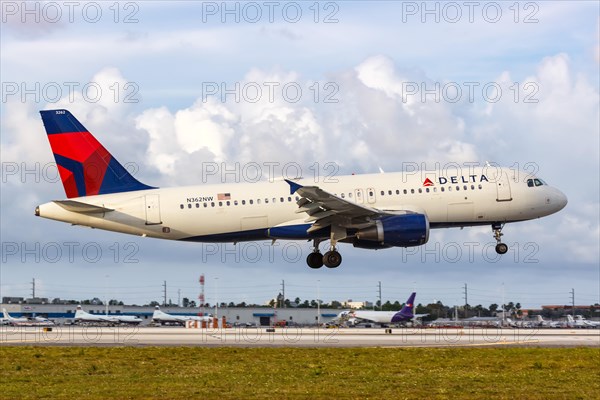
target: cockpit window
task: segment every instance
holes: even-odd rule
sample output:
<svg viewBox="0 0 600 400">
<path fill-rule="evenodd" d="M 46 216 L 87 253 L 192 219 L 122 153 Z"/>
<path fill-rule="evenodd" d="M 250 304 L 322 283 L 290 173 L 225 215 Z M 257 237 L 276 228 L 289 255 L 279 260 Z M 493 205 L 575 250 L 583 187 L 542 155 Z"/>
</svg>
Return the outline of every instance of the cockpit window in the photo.
<svg viewBox="0 0 600 400">
<path fill-rule="evenodd" d="M 542 180 L 538 178 L 534 178 L 536 179 L 527 179 L 527 183 L 528 187 L 530 187 L 546 185 L 546 183 Z"/>
</svg>

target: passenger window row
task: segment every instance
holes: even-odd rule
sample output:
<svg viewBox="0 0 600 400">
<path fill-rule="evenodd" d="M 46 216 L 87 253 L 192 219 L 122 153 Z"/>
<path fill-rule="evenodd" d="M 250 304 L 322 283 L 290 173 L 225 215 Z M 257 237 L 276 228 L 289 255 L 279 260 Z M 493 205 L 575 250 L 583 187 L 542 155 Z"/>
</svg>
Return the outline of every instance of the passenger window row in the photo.
<svg viewBox="0 0 600 400">
<path fill-rule="evenodd" d="M 438 187 L 424 187 L 426 188 L 410 189 L 403 189 L 402 191 L 398 189 L 394 190 L 381 190 L 379 195 L 384 196 L 399 195 L 402 193 L 405 195 L 409 194 L 422 193 L 438 193 Z M 465 190 L 463 191 L 481 189 L 483 188 L 481 184 L 476 185 L 473 184 L 469 185 L 463 185 L 462 187 L 459 185 L 454 186 L 456 191 Z M 340 196 L 342 198 L 352 198 L 353 194 L 352 191 L 348 193 L 341 193 Z M 441 186 L 440 189 L 441 192 L 450 191 L 454 190 L 452 186 L 444 187 L 446 186 Z M 372 191 L 368 191 L 368 196 L 373 198 L 374 192 Z M 358 192 L 356 197 L 359 197 L 360 192 Z M 337 192 L 335 195 L 337 196 Z"/>
<path fill-rule="evenodd" d="M 237 201 L 239 200 L 232 200 L 214 202 L 194 203 L 187 203 L 187 208 L 190 209 L 194 207 L 193 204 L 195 204 L 195 208 L 201 208 L 230 206 L 261 204 L 261 199 L 251 199 L 247 201 L 245 200 Z M 406 194 L 425 193 L 437 193 L 437 187 L 427 187 L 425 188 L 411 189 L 403 189 L 402 192 L 398 189 L 394 191 L 390 190 L 381 190 L 380 195 L 382 196 L 395 194 L 400 196 L 400 193 Z M 264 198 L 264 203 L 267 204 L 271 202 L 274 204 L 278 202 L 283 203 L 288 202 L 292 202 L 292 196 L 287 197 L 271 198 Z M 469 190 L 482 189 L 482 184 L 472 185 L 455 186 L 456 191 L 464 190 L 465 191 Z M 346 198 L 353 199 L 353 193 L 351 192 L 346 193 L 342 193 L 338 196 L 344 199 Z M 452 185 L 447 187 L 441 186 L 439 191 L 444 192 L 446 191 L 451 192 L 453 189 Z M 533 180 L 528 180 L 529 187 L 534 185 Z M 372 190 L 367 193 L 371 197 L 375 194 Z M 185 208 L 185 204 L 180 204 L 181 209 Z M 300 196 L 295 196 L 295 201 L 299 200 Z M 543 184 L 535 182 L 536 186 Z M 360 197 L 360 192 L 358 192 L 356 197 Z M 529 185 L 529 181 L 533 182 Z M 537 178 L 535 181 L 539 181 Z"/>
<path fill-rule="evenodd" d="M 402 193 L 406 195 L 406 194 L 425 193 L 437 193 L 437 187 L 426 187 L 424 188 L 413 189 L 407 190 L 409 189 L 403 189 Z M 465 190 L 463 191 L 471 190 L 475 190 L 476 188 L 480 190 L 483 188 L 481 184 L 476 185 L 473 184 L 469 185 L 464 185 L 461 187 L 460 185 L 456 185 L 455 188 L 456 191 Z M 440 192 L 450 191 L 454 190 L 452 186 L 444 187 L 446 186 L 440 186 Z M 381 196 L 385 196 L 387 192 L 381 189 L 380 194 Z M 394 193 L 392 190 L 388 190 L 386 195 L 393 195 Z M 400 194 L 400 190 L 396 189 L 395 194 L 398 195 Z M 373 195 L 370 193 L 371 197 Z"/>
<path fill-rule="evenodd" d="M 215 202 L 191 203 L 187 203 L 187 208 L 190 209 L 194 207 L 193 204 L 195 204 L 195 208 L 200 208 L 217 207 L 245 205 L 247 204 L 252 205 L 257 204 L 261 204 L 261 199 L 251 199 L 247 201 L 245 199 L 240 201 L 236 200 L 219 201 Z M 268 198 L 264 198 L 264 203 L 267 204 L 270 202 L 274 204 L 278 202 L 283 203 L 287 202 L 291 203 L 293 198 L 290 196 L 286 197 L 280 197 L 278 198 L 274 197 L 270 199 Z M 184 209 L 185 205 L 180 203 L 180 209 Z M 295 195 L 295 201 L 298 201 L 300 197 Z"/>
</svg>

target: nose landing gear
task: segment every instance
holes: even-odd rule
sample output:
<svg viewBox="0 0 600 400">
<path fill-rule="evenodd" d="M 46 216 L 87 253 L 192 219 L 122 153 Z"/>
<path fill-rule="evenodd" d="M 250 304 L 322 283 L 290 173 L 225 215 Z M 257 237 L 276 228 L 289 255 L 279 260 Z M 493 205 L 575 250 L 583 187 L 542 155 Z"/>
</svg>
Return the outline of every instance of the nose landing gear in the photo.
<svg viewBox="0 0 600 400">
<path fill-rule="evenodd" d="M 495 240 L 496 239 L 497 243 L 495 247 L 495 251 L 499 254 L 501 255 L 507 253 L 508 249 L 508 247 L 506 244 L 501 242 L 501 236 L 503 236 L 502 232 L 501 232 L 504 224 L 498 223 L 494 223 L 493 225 L 492 223 L 492 228 L 494 235 Z"/>
</svg>

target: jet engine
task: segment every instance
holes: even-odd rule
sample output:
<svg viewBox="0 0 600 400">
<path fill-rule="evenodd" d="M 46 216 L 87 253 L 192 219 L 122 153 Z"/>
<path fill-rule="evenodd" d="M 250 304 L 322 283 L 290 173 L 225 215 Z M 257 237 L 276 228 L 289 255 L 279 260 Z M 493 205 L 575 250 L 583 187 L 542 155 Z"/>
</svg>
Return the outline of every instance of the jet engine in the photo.
<svg viewBox="0 0 600 400">
<path fill-rule="evenodd" d="M 355 247 L 372 248 L 383 248 L 392 246 L 397 247 L 409 247 L 422 245 L 427 243 L 429 235 L 429 222 L 427 216 L 423 214 L 414 213 L 410 214 L 394 215 L 382 218 L 376 221 L 375 224 L 367 228 L 359 230 L 356 235 Z M 373 246 L 368 246 L 369 241 Z"/>
</svg>

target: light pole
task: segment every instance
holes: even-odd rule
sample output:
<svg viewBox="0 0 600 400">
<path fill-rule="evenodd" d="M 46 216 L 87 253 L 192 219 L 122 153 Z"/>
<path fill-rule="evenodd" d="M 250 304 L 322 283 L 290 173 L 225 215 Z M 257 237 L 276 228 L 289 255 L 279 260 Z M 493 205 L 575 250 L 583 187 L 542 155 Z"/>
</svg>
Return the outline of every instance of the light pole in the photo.
<svg viewBox="0 0 600 400">
<path fill-rule="evenodd" d="M 106 280 L 105 281 L 105 315 L 108 315 L 109 311 L 109 287 L 109 274 L 105 275 Z"/>
<path fill-rule="evenodd" d="M 215 277 L 215 313 L 214 317 L 218 319 L 218 277 Z"/>
<path fill-rule="evenodd" d="M 505 314 L 505 289 L 504 282 L 502 282 L 502 326 L 504 327 L 506 323 Z"/>
<path fill-rule="evenodd" d="M 320 326 L 320 280 L 317 280 L 317 328 L 321 327 Z"/>
</svg>

